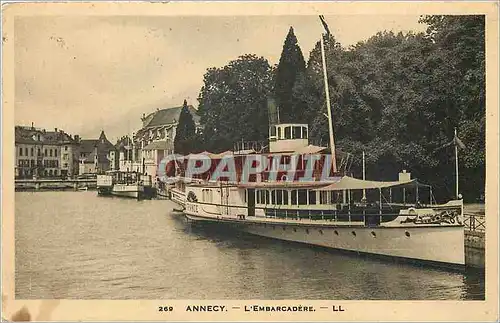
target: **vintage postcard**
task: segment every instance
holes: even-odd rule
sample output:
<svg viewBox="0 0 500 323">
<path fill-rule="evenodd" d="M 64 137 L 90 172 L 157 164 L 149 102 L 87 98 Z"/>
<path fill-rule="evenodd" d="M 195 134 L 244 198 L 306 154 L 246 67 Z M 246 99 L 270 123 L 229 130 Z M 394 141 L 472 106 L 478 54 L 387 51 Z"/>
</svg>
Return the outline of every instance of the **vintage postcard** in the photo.
<svg viewBox="0 0 500 323">
<path fill-rule="evenodd" d="M 498 321 L 498 5 L 494 2 L 173 2 L 3 3 L 2 16 L 2 321 L 471 321 Z"/>
</svg>

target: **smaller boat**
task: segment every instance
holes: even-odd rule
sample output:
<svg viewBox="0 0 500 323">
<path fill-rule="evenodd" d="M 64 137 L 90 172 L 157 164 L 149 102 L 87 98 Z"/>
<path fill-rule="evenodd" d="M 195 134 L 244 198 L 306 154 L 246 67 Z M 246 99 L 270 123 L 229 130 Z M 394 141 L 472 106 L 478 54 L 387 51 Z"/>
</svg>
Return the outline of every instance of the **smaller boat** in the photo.
<svg viewBox="0 0 500 323">
<path fill-rule="evenodd" d="M 78 187 L 77 190 L 80 191 L 87 191 L 88 189 L 88 187 L 86 186 L 82 187 Z"/>
<path fill-rule="evenodd" d="M 97 175 L 97 187 L 98 195 L 105 196 L 114 196 L 134 198 L 139 200 L 142 199 L 151 199 L 154 193 L 154 188 L 152 187 L 151 176 L 137 172 L 107 171 L 105 175 Z"/>
</svg>

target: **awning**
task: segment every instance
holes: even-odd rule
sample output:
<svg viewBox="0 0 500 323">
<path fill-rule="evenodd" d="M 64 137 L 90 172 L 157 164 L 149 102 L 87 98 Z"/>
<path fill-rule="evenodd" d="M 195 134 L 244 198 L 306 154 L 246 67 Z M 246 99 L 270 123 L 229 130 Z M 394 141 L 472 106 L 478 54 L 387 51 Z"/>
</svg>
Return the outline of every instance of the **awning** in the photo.
<svg viewBox="0 0 500 323">
<path fill-rule="evenodd" d="M 353 178 L 354 177 L 344 176 L 336 182 L 324 187 L 315 190 L 326 191 L 351 190 L 376 189 L 401 186 L 415 186 L 415 185 L 428 187 L 428 185 L 418 183 L 416 179 L 411 180 L 407 181 L 370 181 Z"/>
</svg>

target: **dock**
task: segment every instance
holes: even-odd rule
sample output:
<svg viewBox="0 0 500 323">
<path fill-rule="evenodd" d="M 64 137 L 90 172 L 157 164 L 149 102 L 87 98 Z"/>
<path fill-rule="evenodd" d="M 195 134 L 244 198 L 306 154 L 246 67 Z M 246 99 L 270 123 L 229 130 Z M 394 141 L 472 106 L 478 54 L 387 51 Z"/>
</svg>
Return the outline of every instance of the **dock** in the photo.
<svg viewBox="0 0 500 323">
<path fill-rule="evenodd" d="M 485 233 L 486 229 L 485 224 L 485 214 L 484 209 L 480 209 L 473 207 L 469 208 L 465 207 L 464 217 L 465 233 L 464 237 L 465 241 L 465 261 L 467 267 L 480 268 L 485 269 Z"/>
<path fill-rule="evenodd" d="M 96 189 L 97 185 L 97 179 L 36 179 L 38 180 L 30 179 L 15 179 L 15 191 L 22 191 L 63 190 L 77 190 L 85 188 L 90 189 Z"/>
</svg>

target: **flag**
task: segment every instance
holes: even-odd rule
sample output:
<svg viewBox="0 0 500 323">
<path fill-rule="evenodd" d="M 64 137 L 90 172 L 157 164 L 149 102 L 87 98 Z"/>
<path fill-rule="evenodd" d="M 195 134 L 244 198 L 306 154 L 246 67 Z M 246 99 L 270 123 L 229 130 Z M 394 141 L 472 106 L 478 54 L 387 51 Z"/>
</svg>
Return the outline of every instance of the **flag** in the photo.
<svg viewBox="0 0 500 323">
<path fill-rule="evenodd" d="M 330 32 L 327 24 L 325 20 L 323 15 L 320 15 L 319 17 L 322 23 L 324 28 L 325 28 L 326 33 L 329 37 L 330 33 Z"/>
<path fill-rule="evenodd" d="M 457 135 L 455 135 L 453 140 L 453 144 L 456 146 L 457 146 L 462 149 L 466 149 L 466 147 L 464 143 L 459 139 Z"/>
</svg>

